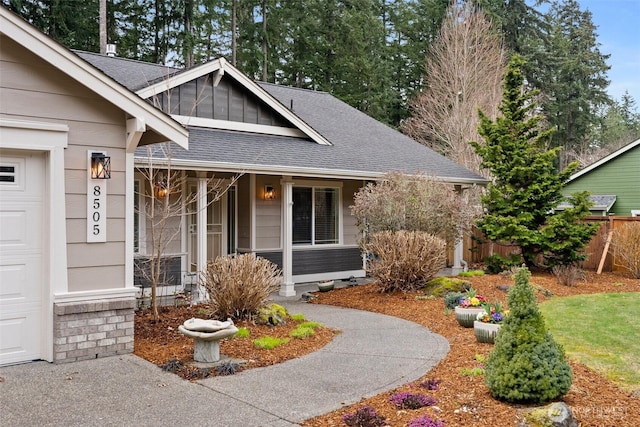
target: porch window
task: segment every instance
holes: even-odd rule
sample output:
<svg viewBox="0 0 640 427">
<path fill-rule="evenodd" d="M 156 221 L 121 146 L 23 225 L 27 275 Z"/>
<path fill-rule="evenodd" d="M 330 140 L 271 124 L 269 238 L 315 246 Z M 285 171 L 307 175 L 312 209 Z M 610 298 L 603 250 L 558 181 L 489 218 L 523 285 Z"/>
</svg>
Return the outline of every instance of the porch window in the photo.
<svg viewBox="0 0 640 427">
<path fill-rule="evenodd" d="M 293 187 L 293 244 L 309 244 L 314 245 L 339 243 L 339 188 L 314 187 Z"/>
</svg>

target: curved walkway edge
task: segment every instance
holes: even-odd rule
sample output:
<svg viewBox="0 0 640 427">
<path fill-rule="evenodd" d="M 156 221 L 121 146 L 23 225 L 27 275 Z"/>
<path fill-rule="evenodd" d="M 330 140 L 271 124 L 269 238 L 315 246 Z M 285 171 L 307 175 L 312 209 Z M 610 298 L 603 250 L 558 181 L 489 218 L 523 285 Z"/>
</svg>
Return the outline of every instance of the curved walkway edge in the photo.
<svg viewBox="0 0 640 427">
<path fill-rule="evenodd" d="M 185 426 L 202 425 L 221 427 L 251 426 L 278 427 L 290 426 L 420 378 L 447 354 L 449 346 L 444 338 L 417 324 L 389 316 L 351 309 L 303 303 L 287 298 L 278 302 L 286 306 L 290 313 L 303 313 L 305 317 L 341 331 L 330 344 L 316 352 L 278 365 L 250 370 L 229 377 L 215 377 L 191 383 L 163 371 L 138 357 L 131 355 L 58 365 L 39 362 L 0 368 L 0 409 L 0 425 L 78 426 L 163 425 Z"/>
</svg>

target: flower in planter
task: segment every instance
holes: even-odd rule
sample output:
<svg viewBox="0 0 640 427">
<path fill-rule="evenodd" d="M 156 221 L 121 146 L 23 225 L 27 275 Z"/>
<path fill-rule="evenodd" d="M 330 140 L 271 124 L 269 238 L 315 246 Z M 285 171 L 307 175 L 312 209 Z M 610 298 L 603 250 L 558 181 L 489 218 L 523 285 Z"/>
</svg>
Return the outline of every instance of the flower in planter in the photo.
<svg viewBox="0 0 640 427">
<path fill-rule="evenodd" d="M 502 304 L 498 302 L 492 303 L 494 304 L 486 303 L 481 304 L 485 311 L 478 314 L 476 318 L 477 321 L 485 323 L 500 324 L 508 313 L 508 311 L 502 311 Z"/>
<path fill-rule="evenodd" d="M 485 301 L 485 299 L 483 296 L 477 295 L 477 291 L 472 288 L 466 292 L 466 296 L 460 299 L 458 305 L 459 307 L 468 308 L 480 308 Z"/>
</svg>

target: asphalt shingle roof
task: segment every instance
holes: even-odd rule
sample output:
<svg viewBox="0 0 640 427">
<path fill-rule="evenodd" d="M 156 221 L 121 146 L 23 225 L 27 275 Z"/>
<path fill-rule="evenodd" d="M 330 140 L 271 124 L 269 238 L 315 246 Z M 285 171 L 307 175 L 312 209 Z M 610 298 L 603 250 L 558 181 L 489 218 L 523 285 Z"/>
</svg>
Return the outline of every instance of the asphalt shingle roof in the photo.
<svg viewBox="0 0 640 427">
<path fill-rule="evenodd" d="M 331 142 L 331 146 L 321 145 L 307 139 L 190 126 L 189 151 L 174 147 L 172 154 L 173 161 L 195 161 L 201 165 L 212 164 L 243 165 L 246 171 L 254 165 L 261 170 L 271 167 L 285 174 L 292 171 L 308 170 L 310 175 L 317 170 L 374 177 L 392 171 L 399 171 L 407 173 L 422 173 L 455 182 L 486 182 L 483 178 L 399 132 L 370 117 L 327 93 L 264 83 L 257 83 L 267 92 L 285 106 L 292 109 L 295 114 Z M 161 65 L 84 52 L 75 52 L 81 57 L 132 91 L 138 90 L 157 80 L 182 71 Z M 147 155 L 144 148 L 135 153 L 142 157 Z"/>
</svg>

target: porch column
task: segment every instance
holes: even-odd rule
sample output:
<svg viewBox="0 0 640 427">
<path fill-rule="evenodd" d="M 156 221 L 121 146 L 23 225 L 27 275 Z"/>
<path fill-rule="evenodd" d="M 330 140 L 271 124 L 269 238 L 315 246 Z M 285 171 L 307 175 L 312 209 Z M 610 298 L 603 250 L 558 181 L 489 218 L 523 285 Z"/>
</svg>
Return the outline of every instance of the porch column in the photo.
<svg viewBox="0 0 640 427">
<path fill-rule="evenodd" d="M 197 250 L 198 294 L 196 297 L 198 301 L 203 301 L 208 299 L 204 288 L 201 283 L 202 277 L 206 269 L 207 259 L 207 205 L 208 181 L 206 175 L 199 173 L 198 176 L 197 199 Z"/>
<path fill-rule="evenodd" d="M 463 254 L 464 234 L 460 231 L 454 246 L 454 257 L 453 261 L 452 274 L 455 275 L 465 270 L 462 264 L 465 263 L 466 264 L 463 260 Z M 463 187 L 460 185 L 455 185 L 454 188 L 459 197 L 462 197 Z"/>
<path fill-rule="evenodd" d="M 290 297 L 296 295 L 294 284 L 292 277 L 292 221 L 293 217 L 292 212 L 293 203 L 292 196 L 292 191 L 293 183 L 290 179 L 284 178 L 282 182 L 282 201 L 283 223 L 283 230 L 282 234 L 283 238 L 283 260 L 282 264 L 283 276 L 283 281 L 279 293 L 280 296 Z"/>
</svg>

